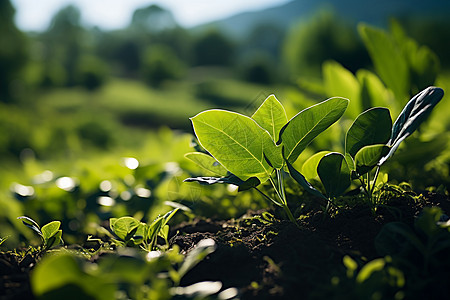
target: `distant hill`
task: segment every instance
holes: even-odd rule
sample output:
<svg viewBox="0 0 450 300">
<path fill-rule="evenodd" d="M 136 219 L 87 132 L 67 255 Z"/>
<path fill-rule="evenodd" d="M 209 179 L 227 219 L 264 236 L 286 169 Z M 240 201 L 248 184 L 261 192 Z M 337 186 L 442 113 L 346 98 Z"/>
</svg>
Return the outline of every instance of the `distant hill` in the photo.
<svg viewBox="0 0 450 300">
<path fill-rule="evenodd" d="M 430 17 L 450 17 L 450 0 L 383 0 L 373 1 L 351 0 L 295 0 L 282 5 L 258 11 L 241 13 L 231 17 L 213 22 L 197 26 L 193 30 L 199 32 L 211 28 L 215 28 L 238 38 L 244 38 L 256 25 L 270 23 L 282 29 L 286 29 L 294 23 L 302 20 L 306 20 L 322 9 L 326 9 L 331 10 L 343 18 L 352 23 L 365 22 L 374 25 L 383 27 L 387 25 L 387 20 L 392 17 L 415 17 L 419 18 Z"/>
</svg>

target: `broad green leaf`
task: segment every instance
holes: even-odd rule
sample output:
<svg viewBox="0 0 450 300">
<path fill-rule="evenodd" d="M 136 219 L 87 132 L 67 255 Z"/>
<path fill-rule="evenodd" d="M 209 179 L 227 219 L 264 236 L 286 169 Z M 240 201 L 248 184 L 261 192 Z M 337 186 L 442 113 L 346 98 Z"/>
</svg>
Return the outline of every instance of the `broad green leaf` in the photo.
<svg viewBox="0 0 450 300">
<path fill-rule="evenodd" d="M 47 240 L 45 241 L 46 247 L 47 249 L 57 245 L 61 242 L 62 242 L 62 230 L 59 230 Z"/>
<path fill-rule="evenodd" d="M 203 260 L 206 256 L 215 251 L 216 247 L 215 241 L 212 239 L 204 239 L 197 243 L 193 250 L 188 253 L 186 257 L 178 271 L 181 278 L 190 270 L 196 265 Z"/>
<path fill-rule="evenodd" d="M 224 176 L 227 174 L 227 170 L 219 163 L 215 160 L 215 158 L 207 154 L 200 152 L 192 152 L 190 153 L 186 153 L 185 156 L 188 159 L 192 161 L 203 168 L 215 174 L 220 176 Z"/>
<path fill-rule="evenodd" d="M 268 131 L 274 141 L 277 141 L 279 138 L 279 133 L 281 129 L 288 121 L 285 110 L 283 106 L 277 99 L 274 95 L 270 95 L 256 111 L 251 118 L 257 122 L 262 128 Z"/>
<path fill-rule="evenodd" d="M 356 170 L 356 168 L 355 163 L 353 158 L 349 153 L 345 153 L 344 157 L 350 170 L 352 171 Z"/>
<path fill-rule="evenodd" d="M 302 111 L 292 118 L 281 130 L 279 144 L 281 143 L 284 147 L 284 156 L 289 163 L 293 164 L 301 153 L 312 141 L 312 140 L 338 120 L 342 116 L 346 109 L 349 102 L 347 99 L 339 98 L 331 98 L 308 108 Z"/>
<path fill-rule="evenodd" d="M 368 51 L 374 65 L 376 72 L 381 78 L 387 87 L 389 87 L 394 93 L 397 99 L 403 99 L 408 95 L 410 79 L 409 74 L 409 70 L 407 60 L 402 50 L 393 38 L 385 31 L 365 25 L 359 25 L 358 30 Z"/>
<path fill-rule="evenodd" d="M 302 186 L 305 190 L 306 191 L 317 197 L 322 198 L 326 200 L 328 200 L 322 193 L 311 185 L 302 174 L 295 169 L 289 162 L 290 161 L 286 160 L 286 164 L 288 168 L 289 173 L 294 180 Z"/>
<path fill-rule="evenodd" d="M 392 147 L 389 153 L 380 160 L 379 165 L 382 165 L 387 159 L 391 157 L 399 146 L 401 142 L 417 129 L 420 124 L 428 117 L 431 111 L 442 98 L 445 92 L 441 88 L 433 87 L 428 87 L 428 88 L 417 94 L 408 102 L 394 123 L 390 140 L 389 139 L 388 145 Z"/>
<path fill-rule="evenodd" d="M 345 159 L 343 155 L 339 153 L 334 152 L 328 154 L 323 157 L 319 163 L 317 170 L 320 179 L 325 189 L 327 194 L 326 196 L 330 199 L 334 198 L 343 194 L 348 187 L 350 186 L 351 182 L 350 174 L 350 170 Z"/>
<path fill-rule="evenodd" d="M 315 178 L 318 177 L 317 168 L 318 165 L 321 159 L 326 155 L 332 152 L 330 151 L 321 151 L 313 155 L 308 159 L 305 161 L 302 167 L 302 172 L 301 172 L 307 180 L 310 180 Z"/>
<path fill-rule="evenodd" d="M 345 142 L 345 152 L 350 154 L 354 158 L 356 154 L 362 147 L 377 144 L 384 144 L 388 142 L 391 134 L 392 122 L 388 108 L 374 107 L 360 114 L 355 120 L 347 132 Z"/>
<path fill-rule="evenodd" d="M 122 217 L 117 219 L 113 219 L 113 221 L 110 220 L 110 226 L 112 231 L 121 239 L 125 241 L 129 240 L 130 238 L 129 234 L 131 233 L 135 233 L 136 232 L 138 227 L 140 226 L 141 222 L 136 219 L 132 217 Z"/>
<path fill-rule="evenodd" d="M 323 70 L 324 84 L 326 88 L 326 95 L 329 97 L 333 97 L 337 96 L 345 98 L 350 99 L 349 105 L 347 111 L 347 115 L 354 119 L 362 109 L 360 98 L 360 85 L 358 81 L 352 73 L 337 62 L 333 61 L 328 61 L 323 64 Z"/>
<path fill-rule="evenodd" d="M 381 157 L 382 157 L 388 153 L 391 147 L 381 144 L 373 145 L 366 146 L 360 149 L 355 156 L 356 171 L 359 176 L 361 176 L 373 169 L 377 164 Z"/>
<path fill-rule="evenodd" d="M 80 261 L 74 256 L 67 254 L 58 254 L 44 257 L 39 263 L 31 274 L 31 286 L 33 291 L 33 295 L 40 299 L 89 299 L 102 300 L 115 299 L 114 294 L 116 287 L 109 281 L 100 276 L 96 277 L 90 275 L 83 271 Z M 71 291 L 72 295 L 68 295 L 66 291 Z"/>
<path fill-rule="evenodd" d="M 215 159 L 229 171 L 241 179 L 245 180 L 251 177 L 257 177 L 263 182 L 267 180 L 274 169 L 266 162 L 265 156 L 268 158 L 274 167 L 281 168 L 282 162 L 281 151 L 275 144 L 267 131 L 259 126 L 253 119 L 238 113 L 221 110 L 207 110 L 191 118 L 195 133 L 200 143 L 207 151 L 213 155 Z"/>
<path fill-rule="evenodd" d="M 51 237 L 57 233 L 60 227 L 61 222 L 59 221 L 53 221 L 43 226 L 41 229 L 44 240 L 45 241 L 46 241 Z"/>
</svg>

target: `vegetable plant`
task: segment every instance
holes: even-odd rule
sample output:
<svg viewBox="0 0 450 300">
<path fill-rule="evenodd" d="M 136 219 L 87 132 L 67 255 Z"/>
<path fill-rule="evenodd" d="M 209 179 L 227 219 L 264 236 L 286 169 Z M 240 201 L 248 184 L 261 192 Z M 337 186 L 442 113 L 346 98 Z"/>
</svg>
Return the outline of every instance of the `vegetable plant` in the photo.
<svg viewBox="0 0 450 300">
<path fill-rule="evenodd" d="M 45 225 L 41 228 L 38 223 L 31 218 L 26 216 L 22 216 L 17 218 L 21 220 L 24 225 L 31 229 L 35 232 L 41 237 L 42 241 L 43 250 L 47 250 L 61 243 L 64 243 L 62 239 L 62 230 L 60 229 L 61 221 L 52 221 Z"/>
<path fill-rule="evenodd" d="M 308 159 L 303 166 L 303 170 L 307 178 L 319 177 L 322 182 L 327 193 L 338 197 L 350 184 L 350 180 L 358 179 L 371 202 L 375 205 L 373 198 L 374 191 L 381 166 L 394 154 L 401 142 L 411 135 L 428 116 L 437 103 L 442 99 L 444 93 L 442 89 L 435 87 L 429 87 L 413 97 L 406 105 L 392 126 L 389 109 L 380 107 L 370 108 L 359 115 L 348 130 L 345 139 L 345 155 L 328 151 L 322 151 Z M 375 167 L 376 171 L 371 178 L 371 172 Z M 340 161 L 342 165 L 337 172 Z M 335 170 L 334 174 L 329 170 Z"/>
<path fill-rule="evenodd" d="M 309 184 L 301 173 L 294 169 L 292 165 L 309 144 L 322 132 L 340 119 L 348 106 L 349 100 L 342 98 L 331 98 L 303 110 L 289 120 L 283 106 L 274 95 L 270 95 L 262 104 L 251 117 L 239 113 L 217 109 L 204 111 L 191 118 L 195 134 L 201 146 L 208 152 L 206 153 L 197 152 L 185 154 L 187 158 L 219 177 L 205 177 L 189 178 L 184 181 L 195 181 L 201 184 L 227 183 L 237 185 L 241 191 L 253 188 L 276 205 L 283 208 L 287 216 L 292 222 L 297 223 L 288 206 L 285 191 L 285 170 L 299 183 L 311 193 L 329 199 Z M 267 195 L 256 187 L 267 181 L 273 188 L 275 196 Z M 328 196 L 332 196 L 335 191 L 331 190 Z"/>
<path fill-rule="evenodd" d="M 169 227 L 167 224 L 169 220 L 173 217 L 178 210 L 177 208 L 157 218 L 150 224 L 144 223 L 132 217 L 128 216 L 117 218 L 110 218 L 110 228 L 119 239 L 113 239 L 113 241 L 116 245 L 133 247 L 134 246 L 138 246 L 147 251 L 151 251 L 156 248 L 158 236 L 163 238 L 168 246 L 168 239 Z"/>
</svg>

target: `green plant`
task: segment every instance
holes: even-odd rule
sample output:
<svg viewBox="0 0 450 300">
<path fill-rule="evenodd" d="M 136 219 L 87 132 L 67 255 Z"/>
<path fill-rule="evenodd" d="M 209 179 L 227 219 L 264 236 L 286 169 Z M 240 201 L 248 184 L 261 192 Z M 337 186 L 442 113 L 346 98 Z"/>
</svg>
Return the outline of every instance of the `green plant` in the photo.
<svg viewBox="0 0 450 300">
<path fill-rule="evenodd" d="M 158 236 L 163 238 L 165 240 L 165 244 L 168 245 L 168 237 L 169 229 L 168 222 L 179 209 L 177 208 L 161 216 L 160 216 L 154 220 L 151 224 L 144 223 L 132 217 L 127 216 L 119 218 L 110 218 L 110 228 L 119 239 L 120 240 L 113 239 L 113 241 L 116 245 L 133 247 L 134 246 L 138 246 L 147 251 L 151 251 L 157 248 L 157 240 Z"/>
<path fill-rule="evenodd" d="M 270 95 L 251 117 L 237 113 L 223 110 L 210 110 L 202 112 L 191 119 L 195 133 L 201 145 L 210 155 L 198 152 L 186 154 L 186 157 L 212 173 L 222 177 L 205 177 L 189 178 L 184 181 L 194 181 L 204 184 L 227 183 L 239 186 L 239 191 L 253 188 L 276 205 L 283 208 L 290 221 L 297 223 L 288 206 L 285 190 L 285 171 L 289 172 L 291 176 L 307 190 L 328 200 L 335 191 L 330 191 L 327 198 L 309 184 L 302 175 L 294 169 L 292 165 L 313 139 L 339 119 L 347 108 L 349 100 L 341 98 L 331 98 L 308 108 L 288 120 L 283 106 L 274 95 Z M 269 182 L 275 193 L 275 197 L 271 197 L 256 187 L 263 182 Z"/>
<path fill-rule="evenodd" d="M 335 276 L 332 280 L 332 284 L 337 291 L 344 295 L 343 299 L 353 298 L 358 299 L 418 299 L 437 299 L 448 294 L 448 269 L 450 265 L 448 254 L 450 247 L 450 224 L 448 216 L 444 215 L 441 209 L 437 207 L 426 207 L 419 215 L 412 226 L 399 221 L 389 223 L 384 226 L 375 239 L 375 245 L 378 253 L 381 257 L 361 263 L 347 255 L 342 258 L 346 271 L 346 276 Z"/>
<path fill-rule="evenodd" d="M 47 250 L 59 244 L 64 242 L 62 238 L 62 230 L 60 229 L 61 221 L 53 221 L 48 223 L 41 228 L 40 227 L 37 222 L 30 218 L 26 216 L 22 216 L 17 218 L 21 220 L 23 224 L 37 233 L 41 237 L 43 244 L 43 250 Z"/>
<path fill-rule="evenodd" d="M 199 282 L 189 286 L 180 286 L 180 281 L 187 272 L 193 268 L 208 255 L 215 251 L 216 245 L 212 239 L 201 240 L 184 258 L 177 246 L 166 252 L 152 251 L 147 254 L 132 248 L 125 249 L 121 248 L 113 253 L 105 254 L 98 260 L 87 260 L 77 253 L 64 250 L 43 258 L 37 266 L 31 276 L 31 285 L 34 296 L 38 299 L 78 299 L 82 298 L 91 299 L 134 299 L 138 300 L 151 299 L 161 300 L 176 299 L 231 299 L 232 297 L 222 298 L 221 293 L 227 291 L 229 296 L 230 289 L 222 290 L 222 283 L 217 281 L 209 281 Z"/>
<path fill-rule="evenodd" d="M 413 97 L 407 104 L 396 120 L 393 125 L 388 108 L 377 107 L 366 110 L 357 117 L 346 133 L 345 142 L 345 156 L 338 153 L 327 151 L 320 152 L 310 158 L 304 163 L 302 171 L 308 179 L 314 178 L 318 175 L 327 193 L 327 197 L 341 195 L 350 184 L 350 180 L 358 179 L 373 206 L 376 207 L 377 203 L 373 196 L 381 166 L 394 154 L 401 142 L 411 135 L 428 116 L 433 108 L 442 98 L 444 93 L 442 89 L 435 87 L 429 87 Z M 376 169 L 372 176 L 371 172 L 375 167 Z"/>
</svg>

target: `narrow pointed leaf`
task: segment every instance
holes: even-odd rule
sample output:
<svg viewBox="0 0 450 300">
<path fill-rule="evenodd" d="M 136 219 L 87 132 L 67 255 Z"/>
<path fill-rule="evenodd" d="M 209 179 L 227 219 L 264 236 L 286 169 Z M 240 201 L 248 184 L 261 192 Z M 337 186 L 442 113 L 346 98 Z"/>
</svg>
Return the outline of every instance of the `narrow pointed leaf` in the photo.
<svg viewBox="0 0 450 300">
<path fill-rule="evenodd" d="M 22 216 L 17 218 L 18 219 L 20 219 L 24 225 L 28 227 L 37 233 L 42 237 L 43 237 L 41 230 L 38 224 L 32 219 L 26 216 Z"/>
<path fill-rule="evenodd" d="M 227 171 L 221 164 L 217 162 L 215 158 L 205 153 L 199 152 L 192 152 L 190 153 L 186 153 L 185 156 L 188 159 L 192 161 L 201 167 L 219 176 L 225 176 L 227 173 Z"/>
<path fill-rule="evenodd" d="M 328 200 L 321 192 L 312 186 L 300 172 L 298 172 L 286 159 L 286 164 L 288 168 L 289 173 L 294 180 L 302 186 L 305 190 L 306 191 L 317 197 L 322 198 L 326 200 Z"/>
<path fill-rule="evenodd" d="M 312 141 L 316 137 L 339 119 L 345 111 L 348 105 L 349 101 L 343 98 L 332 98 L 303 110 L 291 119 L 282 129 L 280 133 L 280 139 L 277 144 L 283 144 L 284 148 L 284 156 L 289 163 L 293 164 L 301 153 Z"/>
<path fill-rule="evenodd" d="M 431 111 L 442 98 L 445 92 L 441 88 L 435 87 L 428 87 L 428 88 L 417 94 L 408 102 L 394 123 L 390 140 L 389 140 L 388 144 L 392 148 L 386 156 L 382 157 L 378 164 L 381 165 L 392 156 L 402 141 L 408 137 L 411 133 L 415 131 L 418 127 L 429 115 Z"/>
<path fill-rule="evenodd" d="M 386 144 L 389 140 L 391 134 L 392 122 L 388 108 L 375 107 L 365 111 L 357 117 L 347 132 L 345 142 L 345 151 L 351 155 L 353 159 L 358 151 L 365 146 L 377 144 Z"/>
<path fill-rule="evenodd" d="M 374 168 L 377 164 L 381 157 L 382 157 L 388 153 L 391 147 L 381 144 L 377 144 L 379 145 L 374 145 L 366 146 L 360 149 L 355 156 L 356 171 L 359 176 L 361 176 L 365 174 Z"/>
<path fill-rule="evenodd" d="M 163 225 L 164 227 L 177 212 L 179 209 L 180 208 L 176 208 L 168 212 L 162 217 L 163 219 Z"/>
<path fill-rule="evenodd" d="M 281 129 L 288 121 L 285 110 L 283 106 L 277 99 L 274 95 L 270 95 L 256 111 L 251 118 L 257 122 L 261 127 L 268 131 L 273 140 L 277 141 L 279 137 L 279 133 Z"/>
<path fill-rule="evenodd" d="M 253 177 L 257 177 L 263 182 L 267 180 L 272 172 L 273 168 L 269 166 L 264 157 L 265 154 L 275 167 L 281 168 L 282 164 L 281 150 L 277 148 L 268 132 L 257 124 L 254 120 L 241 114 L 222 110 L 207 110 L 191 118 L 195 133 L 200 143 L 207 151 L 213 155 L 215 159 L 229 171 L 243 180 Z"/>
<path fill-rule="evenodd" d="M 332 152 L 330 151 L 321 151 L 315 154 L 305 161 L 302 167 L 302 172 L 301 172 L 307 180 L 313 179 L 317 177 L 318 177 L 317 168 L 318 165 L 321 159 L 326 155 Z"/>
<path fill-rule="evenodd" d="M 350 170 L 345 159 L 343 155 L 339 153 L 334 152 L 324 156 L 319 163 L 317 171 L 320 178 L 325 189 L 327 194 L 326 196 L 330 199 L 334 198 L 343 194 L 348 187 L 350 186 L 351 182 L 350 174 Z"/>
</svg>

